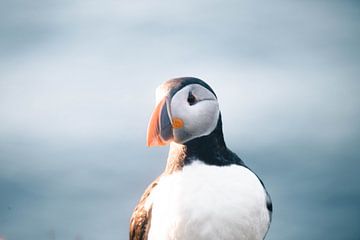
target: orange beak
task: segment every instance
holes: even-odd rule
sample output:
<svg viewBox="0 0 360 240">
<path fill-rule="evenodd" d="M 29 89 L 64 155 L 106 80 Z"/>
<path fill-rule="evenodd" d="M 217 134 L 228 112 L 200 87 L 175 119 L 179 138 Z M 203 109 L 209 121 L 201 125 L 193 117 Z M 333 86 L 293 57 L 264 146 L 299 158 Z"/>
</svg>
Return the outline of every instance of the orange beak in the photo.
<svg viewBox="0 0 360 240">
<path fill-rule="evenodd" d="M 146 143 L 148 147 L 155 146 L 163 146 L 169 144 L 173 139 L 173 129 L 170 114 L 168 101 L 168 97 L 166 97 L 160 101 L 155 108 L 151 116 L 147 131 L 147 139 Z"/>
</svg>

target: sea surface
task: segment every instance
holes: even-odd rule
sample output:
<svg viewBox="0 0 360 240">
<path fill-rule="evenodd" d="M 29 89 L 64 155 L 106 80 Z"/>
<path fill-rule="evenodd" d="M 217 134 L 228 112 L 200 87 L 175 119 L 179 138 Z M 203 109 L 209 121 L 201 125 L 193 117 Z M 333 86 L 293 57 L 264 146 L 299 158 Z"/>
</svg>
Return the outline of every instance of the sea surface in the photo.
<svg viewBox="0 0 360 240">
<path fill-rule="evenodd" d="M 226 142 L 264 182 L 273 200 L 274 214 L 267 240 L 339 239 L 360 240 L 360 81 L 360 5 L 358 1 L 244 1 L 144 1 L 84 0 L 55 2 L 47 1 L 2 0 L 0 7 L 0 239 L 13 240 L 33 239 L 126 240 L 131 213 L 143 191 L 164 169 L 168 147 L 146 148 L 145 140 L 147 124 L 155 103 L 155 88 L 167 79 L 182 76 L 196 76 L 208 82 L 217 94 L 222 115 Z"/>
</svg>

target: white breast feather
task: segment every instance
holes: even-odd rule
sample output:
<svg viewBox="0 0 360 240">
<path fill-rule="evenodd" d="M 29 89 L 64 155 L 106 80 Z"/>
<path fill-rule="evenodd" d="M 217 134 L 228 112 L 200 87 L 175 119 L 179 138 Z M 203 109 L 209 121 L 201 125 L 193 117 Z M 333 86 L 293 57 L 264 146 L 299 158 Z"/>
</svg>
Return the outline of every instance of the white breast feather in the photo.
<svg viewBox="0 0 360 240">
<path fill-rule="evenodd" d="M 223 166 L 223 167 L 207 165 L 197 162 L 183 168 L 183 170 L 161 178 L 158 185 L 151 194 L 146 204 L 149 207 L 152 203 L 152 214 L 151 225 L 148 240 L 217 240 L 221 239 L 230 240 L 258 240 L 263 239 L 267 231 L 269 222 L 269 215 L 266 206 L 266 193 L 257 177 L 248 169 L 237 165 Z"/>
</svg>

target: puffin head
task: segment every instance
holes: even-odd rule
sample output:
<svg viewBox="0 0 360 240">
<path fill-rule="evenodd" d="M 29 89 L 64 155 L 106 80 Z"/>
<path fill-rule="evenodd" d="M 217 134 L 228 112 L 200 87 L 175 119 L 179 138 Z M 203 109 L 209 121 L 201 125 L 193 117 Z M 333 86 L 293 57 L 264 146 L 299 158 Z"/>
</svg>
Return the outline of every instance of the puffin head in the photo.
<svg viewBox="0 0 360 240">
<path fill-rule="evenodd" d="M 210 86 L 203 81 L 199 79 L 191 77 L 186 77 L 168 80 L 158 87 L 156 91 L 156 106 L 150 120 L 147 132 L 147 146 L 159 146 L 166 145 L 173 141 L 179 144 L 185 144 L 191 140 L 208 135 L 214 131 L 219 120 L 220 114 L 217 98 Z"/>
</svg>

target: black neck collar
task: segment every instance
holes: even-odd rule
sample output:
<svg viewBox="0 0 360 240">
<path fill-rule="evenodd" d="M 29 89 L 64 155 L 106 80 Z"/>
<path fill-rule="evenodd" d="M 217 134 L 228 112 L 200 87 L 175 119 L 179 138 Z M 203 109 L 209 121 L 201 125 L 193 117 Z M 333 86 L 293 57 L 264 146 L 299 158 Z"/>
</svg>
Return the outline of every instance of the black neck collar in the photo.
<svg viewBox="0 0 360 240">
<path fill-rule="evenodd" d="M 222 126 L 221 115 L 219 115 L 218 123 L 216 127 L 212 133 L 206 136 L 200 137 L 189 141 L 184 144 L 171 143 L 165 172 L 169 174 L 175 171 L 180 170 L 185 166 L 190 164 L 194 161 L 200 161 L 208 165 L 223 166 L 229 165 L 233 164 L 244 165 L 241 159 L 235 154 L 229 150 L 226 146 L 223 135 Z"/>
</svg>

